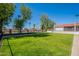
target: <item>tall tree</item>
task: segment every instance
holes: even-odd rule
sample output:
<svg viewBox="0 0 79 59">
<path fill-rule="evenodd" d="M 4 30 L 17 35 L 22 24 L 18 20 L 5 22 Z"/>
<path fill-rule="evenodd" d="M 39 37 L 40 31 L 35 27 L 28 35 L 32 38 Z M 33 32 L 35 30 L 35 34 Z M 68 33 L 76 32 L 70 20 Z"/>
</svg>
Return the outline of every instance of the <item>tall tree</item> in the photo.
<svg viewBox="0 0 79 59">
<path fill-rule="evenodd" d="M 31 17 L 31 9 L 27 7 L 23 4 L 21 6 L 21 12 L 23 20 L 26 21 L 30 19 Z"/>
<path fill-rule="evenodd" d="M 46 31 L 47 30 L 48 22 L 48 16 L 46 15 L 41 15 L 40 22 L 41 20 L 41 29 L 42 31 Z"/>
<path fill-rule="evenodd" d="M 48 16 L 43 14 L 43 16 L 42 14 L 40 19 L 41 23 L 41 30 L 43 31 L 47 31 L 48 28 L 52 27 L 52 29 L 55 23 L 54 22 L 50 20 Z"/>
<path fill-rule="evenodd" d="M 9 22 L 11 19 L 15 9 L 15 5 L 10 3 L 2 3 L 4 4 L 0 4 L 0 47 L 2 44 L 2 40 L 3 34 L 2 30 L 3 26 L 9 24 Z"/>
<path fill-rule="evenodd" d="M 19 31 L 21 34 L 21 31 L 24 26 L 25 22 L 27 22 L 27 19 L 28 21 L 31 17 L 31 9 L 30 9 L 23 4 L 22 3 L 20 10 L 21 10 L 21 14 L 20 18 L 18 18 L 15 22 L 15 27 L 20 30 Z"/>
<path fill-rule="evenodd" d="M 18 15 L 18 19 L 17 17 L 14 22 L 14 27 L 19 30 L 19 33 L 23 32 L 21 31 L 24 26 L 24 20 L 20 19 Z"/>
<path fill-rule="evenodd" d="M 33 24 L 33 30 L 35 33 L 36 29 L 36 24 Z"/>
</svg>

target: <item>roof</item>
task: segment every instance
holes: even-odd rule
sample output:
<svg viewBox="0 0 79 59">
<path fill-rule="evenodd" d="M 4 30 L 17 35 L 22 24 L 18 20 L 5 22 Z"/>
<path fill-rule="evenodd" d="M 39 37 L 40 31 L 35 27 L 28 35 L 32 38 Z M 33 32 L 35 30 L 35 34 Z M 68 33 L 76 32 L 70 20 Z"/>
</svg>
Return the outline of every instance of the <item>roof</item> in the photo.
<svg viewBox="0 0 79 59">
<path fill-rule="evenodd" d="M 67 27 L 73 27 L 75 25 L 73 24 L 61 24 L 54 26 L 58 28 Z M 78 24 L 74 24 L 77 26 L 79 26 L 79 22 Z"/>
<path fill-rule="evenodd" d="M 64 27 L 69 27 L 74 26 L 74 24 L 63 24 Z"/>
</svg>

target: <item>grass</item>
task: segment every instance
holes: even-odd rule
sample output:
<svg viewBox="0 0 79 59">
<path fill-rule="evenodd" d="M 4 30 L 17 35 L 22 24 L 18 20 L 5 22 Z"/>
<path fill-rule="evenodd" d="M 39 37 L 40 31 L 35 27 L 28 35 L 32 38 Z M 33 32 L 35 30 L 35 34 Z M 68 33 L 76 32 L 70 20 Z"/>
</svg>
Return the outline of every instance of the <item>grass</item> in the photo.
<svg viewBox="0 0 79 59">
<path fill-rule="evenodd" d="M 24 37 L 17 37 L 13 38 L 15 37 L 9 38 L 9 42 L 13 53 L 15 56 L 69 56 L 71 53 L 72 43 L 73 35 L 69 34 L 57 34 L 49 33 L 51 34 L 47 33 L 36 33 L 36 34 Z M 3 45 L 1 49 L 0 47 L 0 55 L 3 56 L 10 56 L 11 55 L 10 50 L 8 46 L 7 40 L 5 38 L 3 41 Z"/>
</svg>

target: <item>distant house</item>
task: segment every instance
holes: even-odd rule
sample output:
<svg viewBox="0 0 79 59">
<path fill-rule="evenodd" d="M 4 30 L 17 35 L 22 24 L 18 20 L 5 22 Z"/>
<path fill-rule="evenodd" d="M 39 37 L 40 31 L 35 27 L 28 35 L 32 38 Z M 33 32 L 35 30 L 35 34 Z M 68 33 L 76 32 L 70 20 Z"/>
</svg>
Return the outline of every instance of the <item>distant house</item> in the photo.
<svg viewBox="0 0 79 59">
<path fill-rule="evenodd" d="M 79 31 L 79 24 L 63 24 L 59 25 L 55 25 L 54 30 L 57 31 L 74 31 L 74 27 L 76 27 L 76 31 Z"/>
</svg>

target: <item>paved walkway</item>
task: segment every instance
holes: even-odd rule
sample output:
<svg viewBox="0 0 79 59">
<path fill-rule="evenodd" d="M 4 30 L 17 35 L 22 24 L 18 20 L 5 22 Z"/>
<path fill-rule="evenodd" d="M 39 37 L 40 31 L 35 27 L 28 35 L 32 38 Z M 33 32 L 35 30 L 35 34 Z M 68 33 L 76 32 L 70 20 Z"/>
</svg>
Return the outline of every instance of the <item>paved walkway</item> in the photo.
<svg viewBox="0 0 79 59">
<path fill-rule="evenodd" d="M 53 31 L 52 33 L 61 33 L 61 34 L 79 34 L 79 32 L 68 32 L 68 31 Z M 51 32 L 50 33 L 51 33 Z"/>
<path fill-rule="evenodd" d="M 79 56 L 79 34 L 74 34 L 74 38 L 73 43 L 71 56 Z"/>
</svg>

